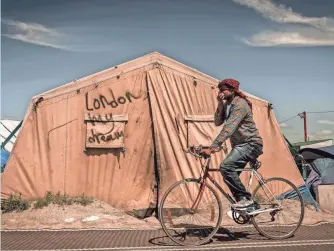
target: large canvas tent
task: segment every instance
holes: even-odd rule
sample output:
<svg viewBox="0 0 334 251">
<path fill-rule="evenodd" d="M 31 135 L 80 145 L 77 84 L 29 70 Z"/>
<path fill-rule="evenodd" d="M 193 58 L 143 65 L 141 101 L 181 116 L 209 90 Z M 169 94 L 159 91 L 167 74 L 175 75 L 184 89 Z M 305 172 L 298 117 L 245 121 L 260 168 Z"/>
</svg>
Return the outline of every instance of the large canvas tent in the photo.
<svg viewBox="0 0 334 251">
<path fill-rule="evenodd" d="M 142 57 L 75 81 L 33 97 L 25 115 L 21 131 L 14 147 L 2 180 L 2 197 L 7 197 L 10 193 L 19 192 L 26 198 L 32 199 L 43 196 L 46 191 L 65 192 L 70 195 L 78 195 L 85 194 L 107 202 L 116 207 L 126 210 L 154 207 L 168 187 L 173 183 L 186 177 L 198 177 L 201 171 L 200 164 L 190 155 L 185 154 L 182 150 L 191 145 L 208 145 L 216 137 L 221 127 L 214 127 L 213 116 L 217 104 L 218 80 L 155 52 Z M 278 176 L 287 178 L 298 186 L 304 183 L 282 136 L 270 103 L 247 93 L 253 105 L 253 110 L 255 121 L 264 140 L 264 154 L 258 159 L 262 162 L 261 173 L 266 177 Z M 211 162 L 216 168 L 231 148 L 227 141 L 228 151 L 216 153 Z M 222 185 L 223 181 L 220 173 L 214 173 L 217 179 Z"/>
</svg>

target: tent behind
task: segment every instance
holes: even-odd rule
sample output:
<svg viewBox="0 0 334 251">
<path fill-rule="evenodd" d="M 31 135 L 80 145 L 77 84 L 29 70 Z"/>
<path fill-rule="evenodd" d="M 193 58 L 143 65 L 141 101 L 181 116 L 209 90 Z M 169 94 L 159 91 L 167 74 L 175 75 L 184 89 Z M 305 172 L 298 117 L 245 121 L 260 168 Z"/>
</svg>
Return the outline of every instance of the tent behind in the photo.
<svg viewBox="0 0 334 251">
<path fill-rule="evenodd" d="M 0 121 L 1 141 L 1 173 L 3 172 L 7 164 L 10 154 L 10 152 L 14 144 L 20 128 L 21 127 L 22 121 L 6 120 L 2 120 Z"/>
<path fill-rule="evenodd" d="M 305 160 L 310 163 L 317 159 L 322 158 L 327 158 L 334 159 L 334 145 L 332 146 L 328 146 L 315 149 L 313 148 L 305 148 L 300 150 L 299 153 L 300 154 L 303 156 L 304 160 Z"/>
<path fill-rule="evenodd" d="M 10 154 L 11 153 L 4 149 L 1 149 L 1 173 L 3 172 L 5 168 L 8 161 L 8 159 Z"/>
<path fill-rule="evenodd" d="M 1 196 L 5 197 L 14 192 L 20 193 L 26 198 L 31 199 L 43 196 L 46 191 L 63 192 L 73 196 L 85 194 L 107 202 L 113 206 L 124 210 L 145 209 L 156 206 L 161 196 L 169 186 L 180 179 L 199 176 L 201 171 L 200 164 L 191 156 L 185 154 L 182 150 L 192 145 L 208 145 L 216 136 L 221 128 L 213 125 L 213 114 L 217 105 L 217 80 L 158 53 L 152 53 L 145 56 L 78 80 L 33 97 L 26 113 L 21 132 L 13 149 L 3 176 Z M 254 96 L 246 93 L 253 104 L 253 116 L 264 142 L 264 154 L 258 159 L 263 163 L 260 171 L 264 177 L 278 176 L 288 179 L 298 186 L 303 185 L 304 182 L 284 141 L 270 103 Z M 221 151 L 213 156 L 212 163 L 216 168 L 228 152 Z M 220 173 L 213 174 L 219 183 L 224 183 Z M 241 178 L 245 180 L 247 174 L 242 174 Z M 226 142 L 230 151 L 230 142 Z"/>
<path fill-rule="evenodd" d="M 1 143 L 1 148 L 7 150 L 5 151 L 11 152 L 12 149 L 17 137 L 18 136 L 22 121 L 11 120 L 7 119 L 1 119 L 0 123 Z"/>
<path fill-rule="evenodd" d="M 311 192 L 313 197 L 317 200 L 317 186 L 322 185 L 334 184 L 334 146 L 327 146 L 329 147 L 324 147 L 316 149 L 308 148 L 303 149 L 299 151 L 299 152 L 308 163 L 310 163 L 311 170 L 309 172 L 306 182 L 307 187 L 309 188 Z"/>
</svg>

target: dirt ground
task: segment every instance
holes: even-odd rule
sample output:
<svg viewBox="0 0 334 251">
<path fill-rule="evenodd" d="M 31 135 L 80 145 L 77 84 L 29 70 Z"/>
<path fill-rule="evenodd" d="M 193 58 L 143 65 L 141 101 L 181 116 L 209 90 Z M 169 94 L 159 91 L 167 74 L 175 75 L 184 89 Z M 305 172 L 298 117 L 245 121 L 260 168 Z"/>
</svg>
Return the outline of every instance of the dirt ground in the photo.
<svg viewBox="0 0 334 251">
<path fill-rule="evenodd" d="M 91 204 L 86 206 L 79 205 L 61 206 L 52 204 L 41 209 L 31 209 L 20 212 L 6 213 L 1 213 L 1 229 L 90 229 L 94 228 L 103 229 L 158 229 L 161 227 L 159 222 L 154 216 L 141 220 L 129 215 L 122 211 L 114 208 L 108 204 L 100 201 L 95 201 Z M 321 222 L 334 222 L 334 214 L 323 212 L 317 212 L 312 206 L 307 206 L 305 209 L 305 213 L 304 224 L 315 224 Z M 232 219 L 227 216 L 228 207 L 224 206 L 223 211 L 223 218 L 222 225 L 227 226 L 237 225 Z M 223 205 L 228 205 L 224 202 Z"/>
<path fill-rule="evenodd" d="M 147 218 L 143 220 L 138 219 L 112 207 L 107 203 L 100 201 L 94 201 L 91 205 L 84 206 L 76 204 L 63 206 L 52 204 L 41 209 L 30 209 L 20 212 L 2 213 L 1 218 L 1 225 L 2 229 L 62 229 L 64 228 L 69 229 L 92 228 L 123 228 L 127 229 L 150 228 L 159 228 L 160 226 L 159 222 L 153 217 Z"/>
</svg>

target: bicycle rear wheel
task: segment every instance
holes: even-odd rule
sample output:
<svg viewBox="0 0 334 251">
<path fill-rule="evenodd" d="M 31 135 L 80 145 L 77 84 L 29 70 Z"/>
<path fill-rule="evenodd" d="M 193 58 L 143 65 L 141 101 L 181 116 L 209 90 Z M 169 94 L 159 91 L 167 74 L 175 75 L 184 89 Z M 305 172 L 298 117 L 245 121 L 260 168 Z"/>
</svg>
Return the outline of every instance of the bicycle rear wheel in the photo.
<svg viewBox="0 0 334 251">
<path fill-rule="evenodd" d="M 301 194 L 296 186 L 288 180 L 281 178 L 270 178 L 264 181 L 264 185 L 259 184 L 254 191 L 253 198 L 259 205 L 261 208 L 255 211 L 260 213 L 250 217 L 254 226 L 261 234 L 271 239 L 284 239 L 292 236 L 299 228 L 304 218 L 304 203 Z"/>
<path fill-rule="evenodd" d="M 176 183 L 169 188 L 164 195 L 161 201 L 159 209 L 159 219 L 162 227 L 166 234 L 176 243 L 180 245 L 200 245 L 209 241 L 217 231 L 220 226 L 222 218 L 222 207 L 221 202 L 215 190 L 211 186 L 202 184 L 199 179 L 185 179 Z"/>
</svg>

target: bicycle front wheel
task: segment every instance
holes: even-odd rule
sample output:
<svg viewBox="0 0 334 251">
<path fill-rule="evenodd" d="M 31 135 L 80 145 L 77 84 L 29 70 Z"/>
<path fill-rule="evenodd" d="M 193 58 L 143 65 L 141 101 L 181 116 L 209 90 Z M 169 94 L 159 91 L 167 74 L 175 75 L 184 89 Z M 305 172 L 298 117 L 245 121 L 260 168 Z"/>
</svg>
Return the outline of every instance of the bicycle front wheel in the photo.
<svg viewBox="0 0 334 251">
<path fill-rule="evenodd" d="M 288 180 L 281 178 L 270 178 L 264 181 L 264 184 L 259 184 L 253 192 L 253 198 L 259 205 L 258 214 L 251 216 L 252 222 L 255 228 L 264 236 L 271 239 L 284 239 L 292 236 L 300 226 L 304 217 L 304 203 L 301 194 L 296 186 Z"/>
<path fill-rule="evenodd" d="M 209 185 L 205 185 L 197 179 L 185 179 L 176 183 L 169 188 L 164 195 L 161 201 L 159 209 L 159 219 L 162 227 L 166 234 L 176 243 L 180 245 L 200 245 L 209 241 L 217 231 L 220 226 L 222 218 L 222 207 L 221 202 L 215 190 Z"/>
</svg>

